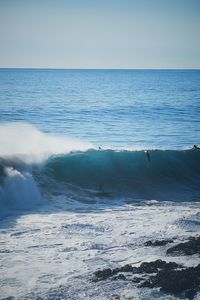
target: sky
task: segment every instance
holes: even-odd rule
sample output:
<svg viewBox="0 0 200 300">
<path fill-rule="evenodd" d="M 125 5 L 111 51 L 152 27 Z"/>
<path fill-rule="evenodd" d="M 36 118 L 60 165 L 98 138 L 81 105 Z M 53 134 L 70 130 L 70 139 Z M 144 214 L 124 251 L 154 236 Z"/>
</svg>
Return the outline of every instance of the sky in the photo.
<svg viewBox="0 0 200 300">
<path fill-rule="evenodd" d="M 133 69 L 173 69 L 179 68 L 200 69 L 200 0 L 70 0 L 0 0 L 0 67 L 67 68 Z"/>
</svg>

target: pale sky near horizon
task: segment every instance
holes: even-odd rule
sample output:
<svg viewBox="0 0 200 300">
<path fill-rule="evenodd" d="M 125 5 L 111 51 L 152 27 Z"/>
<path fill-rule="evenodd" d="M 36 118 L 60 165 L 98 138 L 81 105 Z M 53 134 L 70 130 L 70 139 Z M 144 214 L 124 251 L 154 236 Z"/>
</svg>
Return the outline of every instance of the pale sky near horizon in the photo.
<svg viewBox="0 0 200 300">
<path fill-rule="evenodd" d="M 0 0 L 0 67 L 28 67 L 63 68 L 122 68 L 126 69 L 143 68 L 147 69 L 162 68 L 200 68 L 200 0 L 70 0 Z"/>
</svg>

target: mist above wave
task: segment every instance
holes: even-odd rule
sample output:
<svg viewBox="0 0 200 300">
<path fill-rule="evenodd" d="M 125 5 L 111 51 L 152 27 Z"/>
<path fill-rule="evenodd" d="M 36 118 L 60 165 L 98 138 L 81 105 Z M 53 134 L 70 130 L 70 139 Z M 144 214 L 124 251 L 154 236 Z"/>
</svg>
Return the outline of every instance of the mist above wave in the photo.
<svg viewBox="0 0 200 300">
<path fill-rule="evenodd" d="M 0 157 L 14 156 L 20 157 L 20 159 L 28 163 L 37 162 L 41 162 L 46 159 L 53 154 L 58 154 L 67 153 L 71 151 L 78 150 L 84 151 L 94 146 L 89 142 L 82 141 L 70 137 L 54 135 L 42 132 L 32 125 L 28 123 L 22 122 L 14 122 L 12 123 L 7 123 L 0 125 L 0 139 L 1 143 L 0 150 Z"/>
</svg>

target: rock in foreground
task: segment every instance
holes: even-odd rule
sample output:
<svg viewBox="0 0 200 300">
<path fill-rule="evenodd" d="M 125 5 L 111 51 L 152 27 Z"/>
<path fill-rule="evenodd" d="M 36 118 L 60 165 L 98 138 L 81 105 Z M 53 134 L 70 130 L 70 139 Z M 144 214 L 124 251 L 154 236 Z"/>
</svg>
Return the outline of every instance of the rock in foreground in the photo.
<svg viewBox="0 0 200 300">
<path fill-rule="evenodd" d="M 152 246 L 154 247 L 163 246 L 169 243 L 173 243 L 173 240 L 171 239 L 164 239 L 162 240 L 158 240 L 152 241 L 150 240 L 144 243 L 144 246 L 148 246 L 146 247 Z"/>
<path fill-rule="evenodd" d="M 189 299 L 193 299 L 196 294 L 200 289 L 200 264 L 196 267 L 192 267 L 180 270 L 167 270 L 165 269 L 158 271 L 157 275 L 151 276 L 140 285 L 140 287 L 150 287 L 148 288 L 160 287 L 162 291 L 166 293 L 170 293 L 176 296 L 181 296 Z"/>
<path fill-rule="evenodd" d="M 137 285 L 140 288 L 144 287 L 151 288 L 157 288 L 159 287 L 162 292 L 167 293 L 173 294 L 175 296 L 181 297 L 189 299 L 193 299 L 194 297 L 200 289 L 200 265 L 195 267 L 185 268 L 181 265 L 179 265 L 174 262 L 167 262 L 160 260 L 155 261 L 142 263 L 139 267 L 134 267 L 130 265 L 126 265 L 120 268 L 99 270 L 100 271 L 95 272 L 92 281 L 95 282 L 109 279 L 114 280 L 125 280 L 132 283 Z M 134 274 L 137 274 L 141 277 L 135 277 Z M 125 275 L 128 273 L 129 276 Z"/>
<path fill-rule="evenodd" d="M 200 254 L 200 237 L 191 237 L 189 241 L 181 243 L 179 243 L 179 244 L 169 248 L 167 251 L 167 254 L 174 255 L 187 255 Z"/>
</svg>

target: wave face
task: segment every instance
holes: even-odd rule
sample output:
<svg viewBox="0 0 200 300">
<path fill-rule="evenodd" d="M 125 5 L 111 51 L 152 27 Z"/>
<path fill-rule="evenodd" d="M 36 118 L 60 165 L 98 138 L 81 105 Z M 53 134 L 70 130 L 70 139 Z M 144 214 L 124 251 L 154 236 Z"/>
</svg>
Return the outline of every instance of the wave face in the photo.
<svg viewBox="0 0 200 300">
<path fill-rule="evenodd" d="M 36 205 L 47 204 L 46 200 L 51 199 L 56 195 L 60 195 L 67 199 L 73 199 L 77 201 L 86 202 L 101 199 L 111 204 L 112 200 L 121 199 L 133 202 L 142 200 L 173 201 L 200 201 L 200 151 L 185 150 L 181 151 L 163 150 L 150 150 L 150 160 L 145 151 L 126 151 L 104 150 L 91 150 L 71 152 L 64 155 L 54 155 L 48 158 L 45 162 L 36 164 L 29 164 L 19 158 L 13 157 L 0 159 L 0 203 L 1 215 L 8 211 L 12 211 L 28 209 L 33 209 Z"/>
<path fill-rule="evenodd" d="M 0 217 L 11 213 L 12 212 L 17 212 L 20 210 L 30 210 L 36 206 L 44 202 L 42 200 L 42 196 L 39 188 L 31 173 L 24 170 L 23 172 L 15 169 L 16 168 L 5 166 L 3 167 L 1 163 L 0 168 Z"/>
<path fill-rule="evenodd" d="M 106 192 L 111 192 L 116 195 L 133 197 L 135 199 L 145 199 L 189 201 L 200 201 L 200 151 L 184 150 L 186 151 L 156 150 L 150 151 L 150 162 L 145 151 L 132 151 L 96 150 L 89 150 L 85 152 L 75 152 L 60 156 L 51 157 L 46 163 L 43 169 L 44 174 L 58 182 L 63 182 L 85 189 L 91 189 L 95 191 L 100 195 Z"/>
</svg>

